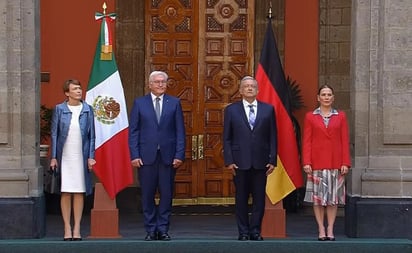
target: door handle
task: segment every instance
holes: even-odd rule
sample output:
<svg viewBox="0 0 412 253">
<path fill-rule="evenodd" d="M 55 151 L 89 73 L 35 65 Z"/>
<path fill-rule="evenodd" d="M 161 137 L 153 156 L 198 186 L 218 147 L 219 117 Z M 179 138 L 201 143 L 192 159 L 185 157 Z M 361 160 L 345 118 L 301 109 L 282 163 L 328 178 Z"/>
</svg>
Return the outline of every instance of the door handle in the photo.
<svg viewBox="0 0 412 253">
<path fill-rule="evenodd" d="M 197 160 L 198 148 L 198 136 L 194 135 L 192 137 L 192 160 Z"/>
<path fill-rule="evenodd" d="M 203 142 L 204 136 L 202 135 L 198 135 L 198 158 L 199 160 L 203 160 L 204 158 L 204 146 Z"/>
</svg>

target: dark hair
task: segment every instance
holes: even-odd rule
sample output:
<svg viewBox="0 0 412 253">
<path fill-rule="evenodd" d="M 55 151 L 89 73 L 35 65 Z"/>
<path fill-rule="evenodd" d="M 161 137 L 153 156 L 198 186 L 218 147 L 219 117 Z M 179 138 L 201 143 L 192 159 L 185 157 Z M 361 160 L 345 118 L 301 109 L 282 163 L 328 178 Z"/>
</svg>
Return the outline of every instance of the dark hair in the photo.
<svg viewBox="0 0 412 253">
<path fill-rule="evenodd" d="M 81 86 L 81 84 L 79 80 L 75 79 L 69 79 L 65 81 L 63 85 L 63 92 L 67 92 L 69 91 L 69 87 L 71 83 L 72 84 L 76 85 Z"/>
<path fill-rule="evenodd" d="M 328 84 L 324 84 L 322 85 L 321 85 L 318 91 L 317 95 L 320 95 L 321 90 L 327 88 L 329 88 L 332 92 L 333 95 L 334 93 L 334 92 L 333 88 L 329 85 Z"/>
</svg>

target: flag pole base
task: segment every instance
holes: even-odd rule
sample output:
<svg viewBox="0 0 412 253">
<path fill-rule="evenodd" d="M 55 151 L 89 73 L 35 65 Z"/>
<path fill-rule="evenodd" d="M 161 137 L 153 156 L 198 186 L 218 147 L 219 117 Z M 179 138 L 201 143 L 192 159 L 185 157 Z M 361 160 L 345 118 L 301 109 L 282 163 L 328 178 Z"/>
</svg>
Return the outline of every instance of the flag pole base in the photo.
<svg viewBox="0 0 412 253">
<path fill-rule="evenodd" d="M 96 183 L 95 187 L 94 204 L 93 208 L 91 211 L 91 232 L 89 238 L 95 239 L 102 238 L 121 238 L 121 235 L 119 233 L 119 212 L 117 208 L 115 199 L 110 199 L 103 186 L 101 183 Z"/>
<path fill-rule="evenodd" d="M 286 213 L 284 207 L 283 209 L 283 204 L 282 200 L 276 203 L 277 204 L 272 204 L 267 195 L 265 198 L 265 211 L 264 216 L 262 222 L 262 229 L 261 233 L 263 238 L 286 238 Z"/>
</svg>

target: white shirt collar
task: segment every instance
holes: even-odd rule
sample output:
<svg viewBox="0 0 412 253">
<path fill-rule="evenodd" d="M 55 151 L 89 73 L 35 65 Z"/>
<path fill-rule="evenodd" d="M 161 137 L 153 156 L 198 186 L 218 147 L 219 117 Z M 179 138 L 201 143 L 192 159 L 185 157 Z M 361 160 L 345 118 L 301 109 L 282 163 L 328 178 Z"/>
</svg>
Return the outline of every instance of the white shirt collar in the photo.
<svg viewBox="0 0 412 253">
<path fill-rule="evenodd" d="M 151 94 L 152 101 L 156 101 L 154 100 L 158 97 L 153 94 L 153 93 L 149 93 Z M 162 101 L 164 94 L 163 94 L 159 96 L 160 100 L 161 101 Z"/>
<path fill-rule="evenodd" d="M 251 104 L 249 102 L 243 99 L 242 102 L 243 100 L 243 104 L 245 108 L 249 108 L 247 107 Z M 257 100 L 256 99 L 251 103 L 256 109 L 257 107 Z"/>
</svg>

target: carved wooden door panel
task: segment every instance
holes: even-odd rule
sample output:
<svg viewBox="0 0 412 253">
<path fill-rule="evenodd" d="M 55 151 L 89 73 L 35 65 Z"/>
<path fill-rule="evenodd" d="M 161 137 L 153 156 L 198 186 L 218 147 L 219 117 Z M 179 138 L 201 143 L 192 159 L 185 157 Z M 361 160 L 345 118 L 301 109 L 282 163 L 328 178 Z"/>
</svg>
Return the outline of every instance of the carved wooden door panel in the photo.
<svg viewBox="0 0 412 253">
<path fill-rule="evenodd" d="M 253 75 L 253 52 L 254 0 L 152 0 L 146 2 L 145 16 L 146 56 L 146 76 L 153 70 L 165 70 L 169 75 L 168 93 L 180 97 L 183 107 L 186 130 L 186 160 L 183 167 L 177 171 L 175 187 L 175 204 L 233 203 L 234 190 L 231 173 L 224 168 L 222 144 L 223 122 L 223 112 L 226 105 L 240 99 L 238 92 L 239 80 L 245 75 Z"/>
</svg>

